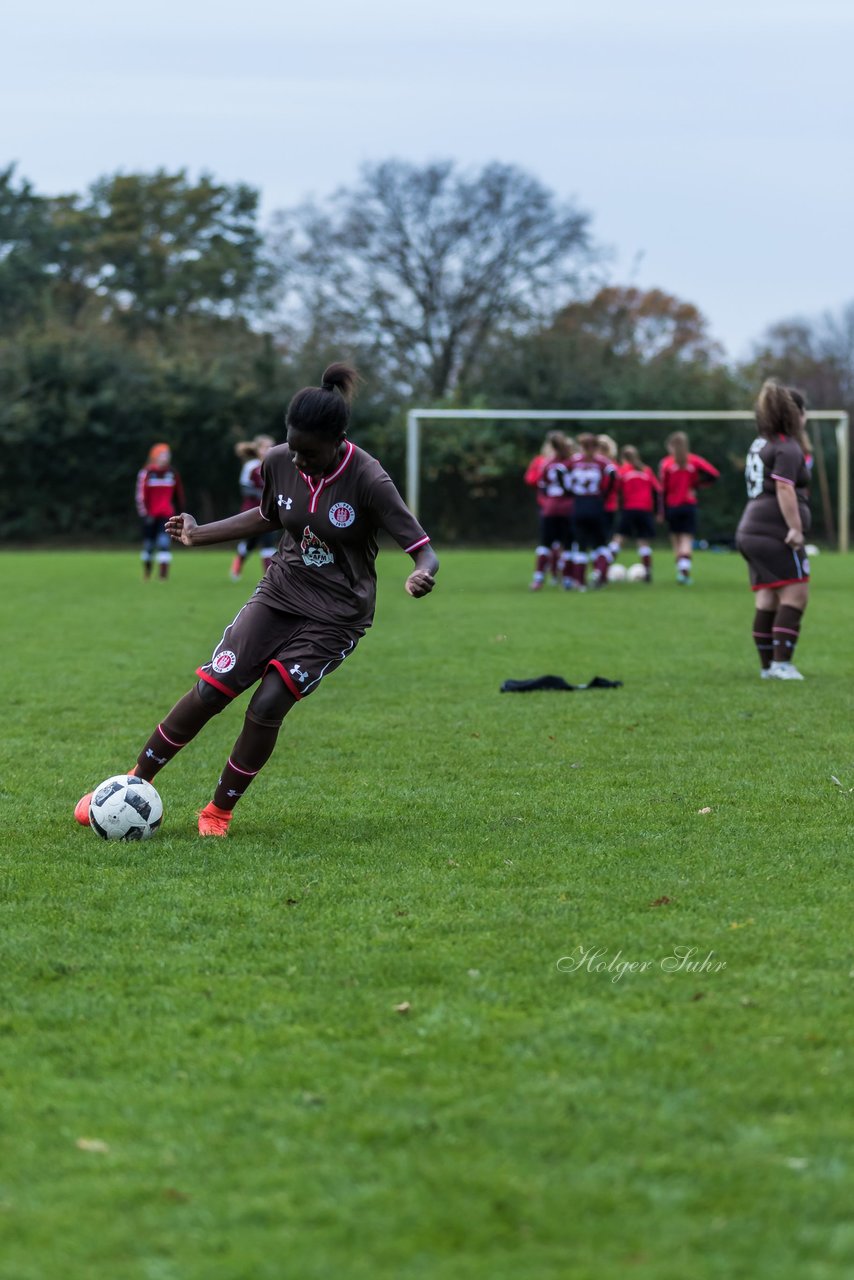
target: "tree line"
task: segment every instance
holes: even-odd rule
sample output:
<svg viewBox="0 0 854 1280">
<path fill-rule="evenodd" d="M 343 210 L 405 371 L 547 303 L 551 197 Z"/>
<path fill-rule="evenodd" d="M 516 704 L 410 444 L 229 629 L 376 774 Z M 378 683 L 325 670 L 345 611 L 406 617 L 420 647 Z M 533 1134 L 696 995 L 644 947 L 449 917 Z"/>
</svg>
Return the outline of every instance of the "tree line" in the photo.
<svg viewBox="0 0 854 1280">
<path fill-rule="evenodd" d="M 316 383 L 325 363 L 343 357 L 358 363 L 365 386 L 354 407 L 352 438 L 379 457 L 402 485 L 404 412 L 409 407 L 727 408 L 750 403 L 762 378 L 771 372 L 802 387 L 816 406 L 850 407 L 854 401 L 854 303 L 839 317 L 783 321 L 761 337 L 747 366 L 728 366 L 699 308 L 666 292 L 605 283 L 589 214 L 556 196 L 522 169 L 496 163 L 465 173 L 449 160 L 422 166 L 392 160 L 364 166 L 354 186 L 278 214 L 261 229 L 258 190 L 180 171 L 104 176 L 79 195 L 42 196 L 10 166 L 0 173 L 0 539 L 8 541 L 134 537 L 133 482 L 153 440 L 168 440 L 185 479 L 190 507 L 206 520 L 236 508 L 235 440 L 263 432 L 282 438 L 284 405 L 298 386 Z M 510 542 L 530 535 L 533 514 L 519 474 L 541 438 L 543 424 L 512 430 L 471 423 L 431 428 L 425 442 L 423 519 L 441 540 Z M 731 530 L 743 500 L 737 470 L 746 441 L 728 428 L 704 429 L 701 451 L 729 477 L 704 503 L 711 534 Z M 663 430 L 630 433 L 652 463 L 661 455 Z M 835 458 L 831 447 L 821 457 L 832 487 Z"/>
</svg>

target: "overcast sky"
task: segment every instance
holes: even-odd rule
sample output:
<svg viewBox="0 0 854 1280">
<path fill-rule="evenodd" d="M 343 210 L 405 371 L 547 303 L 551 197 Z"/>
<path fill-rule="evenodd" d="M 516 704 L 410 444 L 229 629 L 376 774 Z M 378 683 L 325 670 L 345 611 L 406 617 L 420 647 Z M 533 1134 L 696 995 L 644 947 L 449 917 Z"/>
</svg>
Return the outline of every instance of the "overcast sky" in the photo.
<svg viewBox="0 0 854 1280">
<path fill-rule="evenodd" d="M 716 0 L 715 5 L 682 0 L 492 0 L 433 0 L 428 4 L 402 0 L 229 0 L 152 0 L 130 7 L 108 0 L 30 0 L 4 17 L 0 85 L 0 166 L 12 161 L 43 195 L 82 190 L 106 173 L 184 168 L 260 188 L 264 215 L 353 182 L 361 162 L 397 157 L 418 163 L 445 157 L 475 168 L 493 160 L 519 165 L 591 214 L 593 235 L 613 251 L 609 272 L 614 282 L 660 287 L 698 305 L 731 358 L 744 356 L 769 323 L 797 315 L 815 316 L 854 300 L 854 167 L 852 163 L 854 14 L 853 0 Z"/>
</svg>

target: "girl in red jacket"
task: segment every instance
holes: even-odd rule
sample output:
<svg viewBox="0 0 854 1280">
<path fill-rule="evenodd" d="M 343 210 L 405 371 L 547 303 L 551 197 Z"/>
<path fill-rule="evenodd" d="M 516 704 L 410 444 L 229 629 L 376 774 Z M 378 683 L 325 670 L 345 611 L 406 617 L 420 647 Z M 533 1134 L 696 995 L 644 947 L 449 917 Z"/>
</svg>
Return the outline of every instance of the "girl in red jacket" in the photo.
<svg viewBox="0 0 854 1280">
<path fill-rule="evenodd" d="M 696 531 L 697 489 L 715 482 L 721 473 L 702 457 L 689 451 L 688 436 L 683 432 L 675 432 L 668 437 L 666 443 L 668 454 L 659 464 L 659 473 L 665 517 L 669 526 L 671 541 L 676 561 L 677 583 L 690 586 L 693 544 Z"/>
<path fill-rule="evenodd" d="M 180 476 L 171 463 L 171 450 L 167 443 L 159 443 L 152 446 L 146 464 L 138 473 L 136 485 L 136 507 L 142 523 L 143 543 L 142 557 L 144 579 L 150 578 L 155 549 L 160 579 L 167 579 L 172 556 L 170 539 L 165 530 L 166 520 L 180 512 L 185 504 L 184 492 Z"/>
</svg>

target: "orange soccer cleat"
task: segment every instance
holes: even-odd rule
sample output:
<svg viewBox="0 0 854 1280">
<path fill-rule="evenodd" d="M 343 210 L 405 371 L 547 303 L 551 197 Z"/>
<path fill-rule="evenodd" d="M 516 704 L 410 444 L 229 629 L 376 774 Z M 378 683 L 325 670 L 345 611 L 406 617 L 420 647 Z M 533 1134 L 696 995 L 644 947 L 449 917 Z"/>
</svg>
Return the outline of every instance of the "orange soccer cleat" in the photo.
<svg viewBox="0 0 854 1280">
<path fill-rule="evenodd" d="M 222 809 L 211 802 L 198 814 L 198 828 L 200 836 L 207 836 L 224 837 L 228 835 L 228 828 L 233 815 L 231 811 Z"/>
</svg>

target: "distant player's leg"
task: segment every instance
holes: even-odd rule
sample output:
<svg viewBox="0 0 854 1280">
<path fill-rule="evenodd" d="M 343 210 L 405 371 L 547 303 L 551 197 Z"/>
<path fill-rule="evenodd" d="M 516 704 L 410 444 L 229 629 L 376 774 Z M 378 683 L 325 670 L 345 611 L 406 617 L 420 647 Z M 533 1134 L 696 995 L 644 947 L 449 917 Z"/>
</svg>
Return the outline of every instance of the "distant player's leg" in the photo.
<svg viewBox="0 0 854 1280">
<path fill-rule="evenodd" d="M 533 575 L 530 585 L 530 590 L 535 591 L 540 590 L 544 584 L 546 573 L 551 557 L 548 532 L 548 518 L 541 514 L 539 521 L 539 542 L 535 552 L 535 566 Z"/>
<path fill-rule="evenodd" d="M 169 536 L 165 530 L 165 520 L 159 520 L 156 537 L 157 559 L 159 570 L 159 579 L 167 580 L 172 559 L 171 544 Z"/>
<path fill-rule="evenodd" d="M 803 582 L 788 585 L 780 589 L 779 596 L 780 602 L 775 615 L 772 628 L 773 644 L 773 659 L 772 670 L 776 678 L 796 680 L 804 678 L 794 665 L 794 653 L 799 637 L 802 618 L 808 602 L 808 584 Z"/>
<path fill-rule="evenodd" d="M 535 556 L 535 566 L 533 575 L 529 590 L 534 591 L 540 590 L 544 585 L 546 570 L 550 560 L 550 548 L 542 543 L 536 547 Z"/>
<path fill-rule="evenodd" d="M 752 627 L 752 636 L 759 659 L 761 672 L 764 678 L 766 672 L 769 672 L 772 665 L 774 647 L 772 629 L 778 605 L 778 592 L 770 588 L 762 588 L 755 593 L 755 610 Z"/>
<path fill-rule="evenodd" d="M 156 523 L 155 519 L 145 518 L 142 523 L 143 529 L 143 548 L 141 554 L 141 558 L 143 569 L 143 575 L 146 580 L 151 577 L 156 535 Z"/>
<path fill-rule="evenodd" d="M 692 533 L 681 533 L 677 535 L 676 556 L 677 582 L 688 586 L 691 582 L 693 539 Z"/>
<path fill-rule="evenodd" d="M 243 540 L 238 543 L 235 555 L 232 562 L 230 572 L 230 577 L 233 582 L 239 582 L 248 553 L 248 545 L 246 540 Z"/>
<path fill-rule="evenodd" d="M 646 580 L 648 583 L 652 581 L 652 548 L 650 544 L 642 539 L 638 540 L 638 557 L 646 572 Z"/>
</svg>

